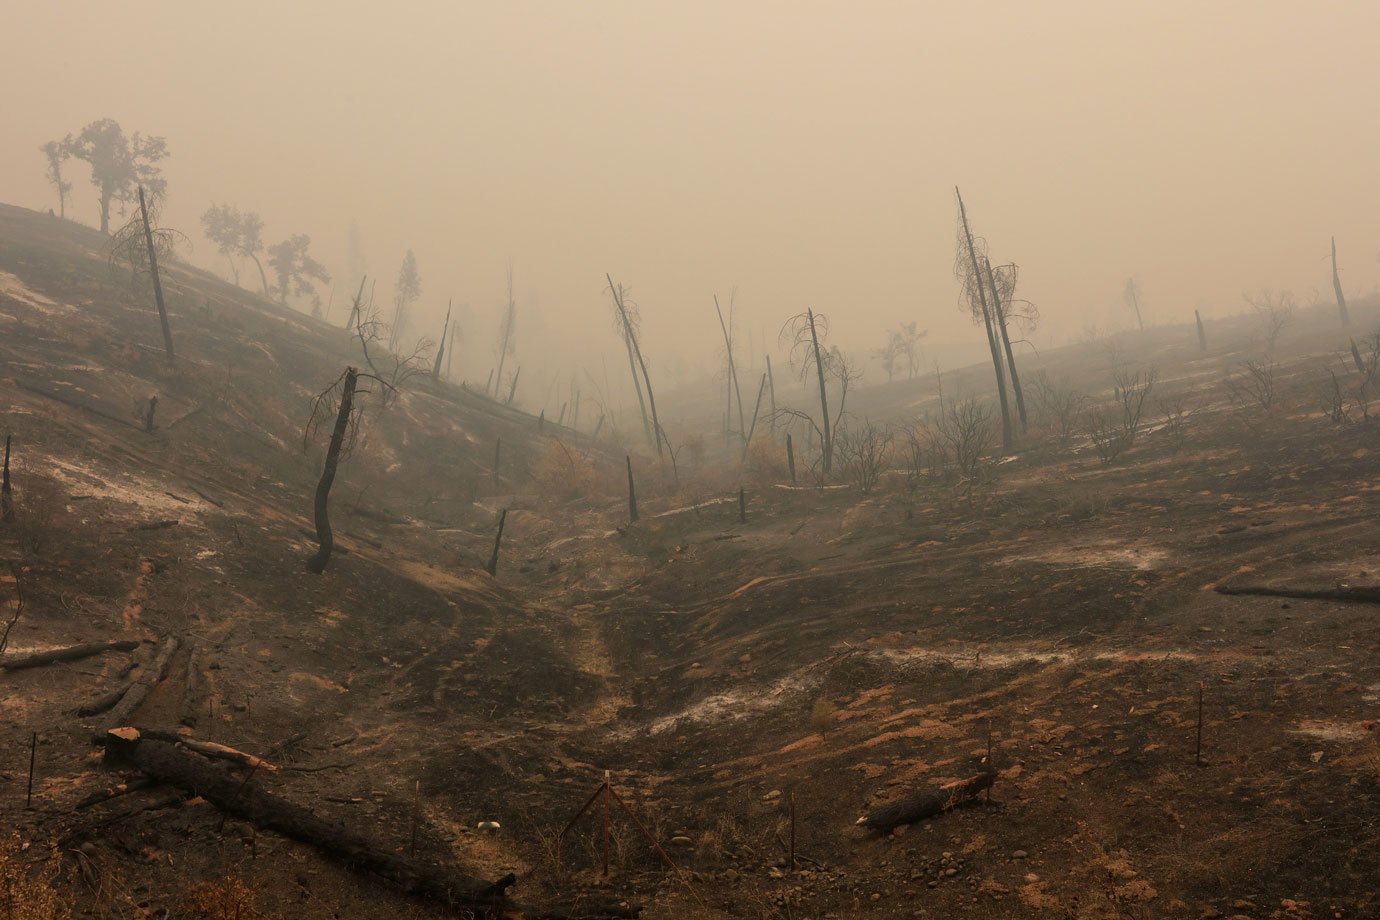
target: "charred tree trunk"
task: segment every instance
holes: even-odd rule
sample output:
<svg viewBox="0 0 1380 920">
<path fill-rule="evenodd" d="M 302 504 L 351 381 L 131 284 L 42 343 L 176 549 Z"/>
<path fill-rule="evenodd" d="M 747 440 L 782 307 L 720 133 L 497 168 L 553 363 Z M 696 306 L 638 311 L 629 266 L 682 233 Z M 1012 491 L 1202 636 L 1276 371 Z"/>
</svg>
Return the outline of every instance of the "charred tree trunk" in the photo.
<svg viewBox="0 0 1380 920">
<path fill-rule="evenodd" d="M 105 720 L 105 724 L 111 728 L 126 725 L 134 713 L 166 676 L 173 657 L 179 646 L 177 637 L 170 637 L 163 642 L 154 660 L 130 686 L 113 708 Z M 97 743 L 101 740 L 98 734 Z"/>
<path fill-rule="evenodd" d="M 1012 426 L 1003 370 L 993 327 L 993 318 L 987 302 L 972 235 L 967 219 L 965 206 L 958 188 L 955 186 L 965 243 L 969 255 L 973 280 L 982 313 L 995 373 L 1002 419 L 1002 442 L 1004 452 L 1010 452 L 1012 445 Z"/>
<path fill-rule="evenodd" d="M 659 441 L 652 428 L 642 390 L 642 384 L 638 373 L 635 355 L 635 338 L 631 323 L 620 290 L 615 286 L 610 274 L 605 274 L 618 311 L 628 358 L 630 371 L 638 399 L 644 431 L 648 441 L 659 448 Z"/>
<path fill-rule="evenodd" d="M 495 541 L 490 558 L 486 566 L 486 570 L 491 577 L 496 575 L 500 554 L 502 538 L 506 521 L 507 508 L 501 510 Z"/>
<path fill-rule="evenodd" d="M 11 447 L 12 435 L 6 434 L 2 479 L 0 479 L 0 517 L 5 522 L 12 522 L 15 518 L 10 468 Z"/>
<path fill-rule="evenodd" d="M 1341 286 L 1337 264 L 1335 237 L 1332 237 L 1331 242 L 1332 281 L 1336 300 L 1341 322 L 1344 327 L 1349 325 L 1349 314 L 1344 294 Z"/>
<path fill-rule="evenodd" d="M 452 908 L 483 912 L 485 917 L 501 911 L 506 902 L 505 890 L 517 881 L 510 875 L 491 883 L 465 874 L 456 869 L 407 859 L 391 854 L 343 826 L 319 817 L 309 809 L 270 792 L 170 742 L 142 737 L 131 729 L 104 737 L 107 756 L 114 762 L 128 762 L 151 779 L 199 795 L 223 811 L 245 819 L 260 829 L 270 830 L 312 846 L 359 871 L 370 872 L 399 885 L 404 891 L 436 901 Z"/>
<path fill-rule="evenodd" d="M 832 431 L 829 414 L 823 356 L 820 348 L 813 309 L 807 308 L 807 315 L 818 379 L 822 420 L 821 432 L 822 446 L 822 467 L 825 474 L 831 472 L 832 460 Z"/>
<path fill-rule="evenodd" d="M 261 284 L 263 296 L 267 299 L 271 299 L 271 293 L 264 269 L 261 262 L 255 253 L 251 252 L 248 254 L 254 263 L 261 277 Z"/>
<path fill-rule="evenodd" d="M 446 342 L 449 331 L 449 323 L 453 301 L 448 304 L 447 312 L 444 323 L 442 335 L 439 340 L 438 350 L 436 356 L 433 367 L 432 374 L 433 379 L 439 379 L 443 359 L 446 352 Z"/>
<path fill-rule="evenodd" d="M 664 456 L 663 451 L 664 433 L 661 428 L 648 370 L 636 333 L 629 320 L 621 294 L 616 294 L 620 312 L 623 317 L 632 353 L 641 372 L 642 382 L 645 387 L 647 403 L 650 412 L 653 440 L 659 458 Z"/>
<path fill-rule="evenodd" d="M 776 420 L 777 407 L 774 389 L 774 378 L 771 365 L 770 356 L 766 355 L 766 361 L 767 375 L 770 397 L 770 407 L 771 411 L 770 422 L 770 428 L 774 436 Z"/>
<path fill-rule="evenodd" d="M 1199 310 L 1195 309 L 1195 319 L 1199 344 L 1201 352 L 1206 352 L 1207 345 L 1204 326 L 1200 314 Z"/>
<path fill-rule="evenodd" d="M 876 807 L 855 823 L 860 826 L 879 831 L 887 831 L 904 824 L 909 824 L 941 813 L 975 797 L 978 793 L 993 786 L 996 774 L 992 772 L 984 772 L 964 780 L 941 787 L 935 790 L 923 790 L 911 793 L 894 802 Z"/>
<path fill-rule="evenodd" d="M 627 469 L 629 514 L 630 522 L 638 522 L 639 516 L 633 474 L 630 456 L 625 456 Z"/>
<path fill-rule="evenodd" d="M 744 438 L 744 446 L 746 450 L 746 428 L 743 407 L 739 382 L 736 373 L 736 363 L 734 358 L 732 340 L 728 326 L 725 322 L 719 303 L 715 294 L 714 301 L 723 336 L 725 341 L 730 385 L 736 399 L 739 422 L 739 432 Z"/>
<path fill-rule="evenodd" d="M 521 366 L 519 366 L 512 379 L 509 393 L 505 404 L 510 406 L 514 402 L 516 391 L 520 377 Z"/>
<path fill-rule="evenodd" d="M 339 410 L 328 448 L 321 478 L 316 489 L 314 509 L 316 532 L 319 543 L 319 550 L 307 563 L 307 571 L 318 574 L 322 573 L 328 564 L 334 544 L 333 534 L 328 515 L 328 502 L 330 490 L 335 477 L 342 447 L 349 424 L 358 373 L 354 367 L 347 367 L 343 381 Z"/>
<path fill-rule="evenodd" d="M 984 257 L 984 266 L 993 298 L 994 309 L 1010 375 L 1012 388 L 1015 396 L 1022 434 L 1028 430 L 1027 413 L 1015 359 L 1009 335 L 1006 315 L 989 261 Z"/>
<path fill-rule="evenodd" d="M 363 301 L 362 296 L 363 288 L 368 276 L 362 276 L 361 279 L 359 289 L 352 303 L 352 307 L 347 322 L 346 329 L 355 329 L 359 320 Z"/>
<path fill-rule="evenodd" d="M 767 374 L 765 372 L 760 383 L 751 423 L 749 427 L 744 441 L 742 462 L 746 462 L 751 441 L 754 434 L 763 396 L 767 386 L 768 380 Z"/>
<path fill-rule="evenodd" d="M 43 651 L 25 655 L 0 658 L 0 670 L 12 671 L 42 666 L 54 663 L 79 660 L 109 651 L 131 651 L 141 644 L 139 640 L 118 640 L 106 642 L 91 643 Z"/>
<path fill-rule="evenodd" d="M 792 485 L 797 484 L 795 459 L 794 457 L 792 437 L 788 431 L 786 437 L 786 448 L 789 472 Z"/>
<path fill-rule="evenodd" d="M 143 187 L 139 185 L 138 192 L 150 269 L 166 354 L 170 364 L 175 361 L 175 356 L 172 336 L 165 303 L 157 261 L 156 252 L 150 226 Z"/>
</svg>

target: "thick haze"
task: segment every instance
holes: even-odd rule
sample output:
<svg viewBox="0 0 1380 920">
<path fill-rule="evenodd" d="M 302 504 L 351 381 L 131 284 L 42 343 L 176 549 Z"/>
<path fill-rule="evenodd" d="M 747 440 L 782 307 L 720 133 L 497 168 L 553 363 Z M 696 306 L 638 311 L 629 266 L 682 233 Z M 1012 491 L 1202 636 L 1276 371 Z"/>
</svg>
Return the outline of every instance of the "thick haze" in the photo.
<svg viewBox="0 0 1380 920">
<path fill-rule="evenodd" d="M 623 360 L 609 317 L 604 271 L 629 285 L 643 308 L 647 354 L 669 372 L 709 366 L 719 334 L 710 296 L 738 287 L 742 343 L 760 352 L 787 315 L 809 305 L 833 315 L 839 343 L 856 350 L 880 345 L 884 328 L 915 318 L 936 339 L 981 341 L 955 303 L 953 185 L 962 186 L 977 231 L 990 240 L 994 259 L 1023 265 L 1023 293 L 1040 304 L 1047 321 L 1036 342 L 1066 341 L 1089 323 L 1120 327 L 1134 322 L 1120 295 L 1128 274 L 1142 282 L 1148 323 L 1239 311 L 1241 291 L 1268 286 L 1330 298 L 1327 237 L 1336 233 L 1347 292 L 1361 296 L 1380 282 L 1377 204 L 1380 3 L 951 3 L 565 2 L 91 2 L 13 0 L 0 13 L 3 132 L 0 144 L 0 200 L 35 208 L 57 207 L 38 146 L 104 116 L 169 141 L 167 222 L 192 234 L 191 260 L 224 272 L 197 219 L 213 199 L 260 212 L 267 242 L 305 231 L 316 254 L 343 282 L 348 226 L 357 223 L 380 300 L 388 301 L 404 250 L 414 248 L 424 283 L 418 321 L 437 326 L 449 295 L 473 309 L 461 355 L 471 380 L 487 375 L 507 264 L 513 266 L 519 304 L 518 363 L 563 366 Z M 83 164 L 72 164 L 73 216 L 94 224 L 97 204 Z M 885 379 L 873 364 L 864 382 Z"/>
</svg>

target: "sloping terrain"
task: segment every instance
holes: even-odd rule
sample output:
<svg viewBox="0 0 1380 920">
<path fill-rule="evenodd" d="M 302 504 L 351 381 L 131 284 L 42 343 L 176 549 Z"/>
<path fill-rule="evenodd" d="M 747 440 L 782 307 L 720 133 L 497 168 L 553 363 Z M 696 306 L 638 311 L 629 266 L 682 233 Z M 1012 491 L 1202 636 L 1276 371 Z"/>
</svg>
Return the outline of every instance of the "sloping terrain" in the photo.
<svg viewBox="0 0 1380 920">
<path fill-rule="evenodd" d="M 149 639 L 132 657 L 146 663 L 166 636 L 182 640 L 164 679 L 128 721 L 229 745 L 281 766 L 245 777 L 388 848 L 492 880 L 514 871 L 513 899 L 532 915 L 615 915 L 638 906 L 645 917 L 1368 917 L 1377 911 L 1380 799 L 1379 669 L 1374 604 L 1216 593 L 1218 584 L 1317 589 L 1379 585 L 1375 425 L 1330 420 L 1321 397 L 1348 339 L 1311 315 L 1281 341 L 1270 406 L 1229 400 L 1221 381 L 1260 351 L 1246 319 L 1214 324 L 1209 352 L 1180 330 L 1050 352 L 1037 359 L 1048 375 L 1110 400 L 1114 365 L 1156 366 L 1161 383 L 1134 448 L 1104 465 L 1080 436 L 1063 448 L 1038 413 L 1019 450 L 969 491 L 918 463 L 884 475 L 878 489 L 785 487 L 783 470 L 749 469 L 745 521 L 735 501 L 739 472 L 682 468 L 679 480 L 636 457 L 642 519 L 627 522 L 622 453 L 449 385 L 418 377 L 392 406 L 370 408 L 332 498 L 341 551 L 322 577 L 305 573 L 321 444 L 301 445 L 313 398 L 360 356 L 346 332 L 281 309 L 184 267 L 168 273 L 178 366 L 166 368 L 148 295 L 110 271 L 97 234 L 28 212 L 0 207 L 0 388 L 14 445 L 15 518 L 0 533 L 25 601 L 6 655 L 113 638 Z M 45 855 L 56 840 L 60 888 L 86 917 L 187 916 L 193 884 L 232 877 L 250 888 L 257 911 L 294 917 L 443 916 L 446 910 L 188 795 L 154 785 L 87 808 L 83 797 L 136 774 L 102 764 L 90 739 L 105 723 L 72 711 L 117 684 L 132 656 L 117 653 L 0 675 L 0 815 Z M 998 779 L 991 797 L 883 835 L 853 826 L 870 805 L 982 772 L 990 738 Z M 614 788 L 681 869 L 671 873 L 614 804 L 609 880 L 602 879 L 600 804 L 558 844 L 558 835 L 608 772 Z M 860 390 L 858 410 L 895 421 L 938 410 L 933 380 Z M 483 572 L 499 508 L 510 508 L 497 578 Z M 976 367 L 946 377 L 949 396 L 985 380 Z M 31 733 L 38 732 L 33 808 L 24 809 Z M 158 427 L 145 432 L 136 412 L 157 394 Z M 1160 417 L 1185 399 L 1192 408 L 1182 431 Z M 797 867 L 787 865 L 794 802 Z"/>
</svg>

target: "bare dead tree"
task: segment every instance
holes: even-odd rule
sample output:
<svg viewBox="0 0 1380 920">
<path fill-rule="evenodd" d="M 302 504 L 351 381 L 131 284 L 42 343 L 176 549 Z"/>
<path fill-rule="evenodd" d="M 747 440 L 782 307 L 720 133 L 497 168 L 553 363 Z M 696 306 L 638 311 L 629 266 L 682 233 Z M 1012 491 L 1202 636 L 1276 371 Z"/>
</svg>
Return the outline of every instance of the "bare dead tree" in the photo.
<svg viewBox="0 0 1380 920">
<path fill-rule="evenodd" d="M 373 303 L 372 290 L 369 300 L 361 304 L 357 297 L 351 313 L 355 316 L 355 335 L 360 345 L 363 358 L 369 368 L 370 376 L 381 382 L 379 407 L 384 410 L 401 394 L 412 379 L 427 372 L 424 359 L 432 344 L 431 340 L 424 338 L 418 340 L 409 353 L 401 354 L 388 350 L 384 344 L 394 337 L 389 327 L 380 317 L 379 308 Z"/>
<path fill-rule="evenodd" d="M 936 423 L 939 436 L 945 445 L 958 476 L 960 489 L 970 503 L 975 491 L 985 478 L 987 455 L 993 444 L 995 436 L 991 407 L 971 398 L 945 404 L 941 394 L 941 411 Z"/>
<path fill-rule="evenodd" d="M 447 312 L 443 326 L 442 334 L 438 341 L 439 342 L 432 370 L 432 379 L 439 379 L 443 359 L 446 355 L 447 338 L 450 328 L 451 311 L 453 304 L 453 299 L 448 302 Z"/>
<path fill-rule="evenodd" d="M 1135 313 L 1140 331 L 1144 331 L 1143 319 L 1140 307 L 1141 293 L 1139 284 L 1134 277 L 1128 277 L 1123 288 L 1123 299 L 1127 306 L 1132 307 Z"/>
<path fill-rule="evenodd" d="M 650 411 L 651 435 L 659 457 L 663 456 L 662 441 L 669 445 L 659 421 L 656 405 L 646 361 L 641 348 L 637 326 L 634 322 L 626 292 L 622 285 L 615 285 L 610 274 L 605 274 L 619 314 L 622 320 L 626 341 L 632 356 L 636 363 L 634 374 L 640 368 L 642 384 L 646 390 L 647 407 Z"/>
<path fill-rule="evenodd" d="M 307 571 L 317 574 L 323 573 L 333 551 L 334 539 L 328 512 L 329 496 L 352 419 L 358 372 L 355 367 L 348 367 L 339 379 L 315 398 L 304 441 L 309 437 L 319 418 L 329 413 L 323 412 L 337 391 L 338 403 L 335 414 L 335 421 L 315 495 L 314 508 L 315 525 L 319 548 L 306 565 Z"/>
<path fill-rule="evenodd" d="M 713 298 L 725 344 L 728 385 L 731 393 L 736 396 L 739 421 L 739 431 L 744 439 L 744 447 L 746 451 L 747 435 L 740 389 L 736 369 L 732 330 L 733 311 L 736 292 L 730 295 L 730 306 L 728 322 L 726 322 L 716 294 Z"/>
<path fill-rule="evenodd" d="M 503 379 L 503 367 L 507 356 L 515 353 L 516 311 L 516 305 L 513 293 L 512 274 L 512 269 L 510 265 L 507 272 L 507 299 L 500 325 L 500 331 L 498 343 L 498 362 L 496 378 L 500 387 Z"/>
<path fill-rule="evenodd" d="M 1341 322 L 1344 327 L 1349 325 L 1349 314 L 1345 296 L 1341 287 L 1337 263 L 1337 256 L 1335 236 L 1331 238 L 1331 263 L 1333 288 Z"/>
<path fill-rule="evenodd" d="M 1243 298 L 1253 311 L 1261 327 L 1267 356 L 1273 354 L 1279 336 L 1283 330 L 1293 319 L 1297 305 L 1293 295 L 1289 291 L 1274 292 L 1267 289 L 1255 294 L 1242 294 Z"/>
<path fill-rule="evenodd" d="M 1279 365 L 1268 357 L 1263 359 L 1253 359 L 1243 362 L 1240 366 L 1240 373 L 1228 377 L 1225 382 L 1229 397 L 1234 404 L 1242 407 L 1253 406 L 1268 411 L 1276 402 L 1276 373 Z"/>
<path fill-rule="evenodd" d="M 977 321 L 981 321 L 985 327 L 995 374 L 1001 413 L 1003 450 L 1009 452 L 1012 446 L 1012 427 L 1002 361 L 998 348 L 993 311 L 989 306 L 977 253 L 977 245 L 971 230 L 961 194 L 956 185 L 955 190 L 959 211 L 959 238 L 954 267 L 955 275 L 960 281 L 967 308 Z"/>
<path fill-rule="evenodd" d="M 1052 382 L 1043 370 L 1036 374 L 1032 387 L 1033 400 L 1040 415 L 1041 423 L 1050 433 L 1060 447 L 1069 447 L 1076 433 L 1087 404 L 1087 396 L 1065 384 Z"/>
<path fill-rule="evenodd" d="M 741 462 L 746 463 L 750 444 L 755 431 L 763 397 L 768 381 L 768 377 L 765 371 L 762 377 L 754 407 L 751 423 L 745 435 Z"/>
<path fill-rule="evenodd" d="M 1176 395 L 1158 399 L 1157 404 L 1163 419 L 1164 430 L 1174 452 L 1181 451 L 1188 439 L 1190 421 L 1196 410 L 1191 404 L 1189 394 L 1181 393 Z"/>
<path fill-rule="evenodd" d="M 166 353 L 170 364 L 175 360 L 174 348 L 157 261 L 157 253 L 150 225 L 143 186 L 139 185 L 138 191 L 149 265 Z"/>
<path fill-rule="evenodd" d="M 653 433 L 634 353 L 634 342 L 640 318 L 635 304 L 630 303 L 626 296 L 626 292 L 621 284 L 615 288 L 610 275 L 606 273 L 606 278 L 613 293 L 614 309 L 614 318 L 625 347 L 629 369 L 638 401 L 644 434 L 650 444 L 657 443 Z"/>
<path fill-rule="evenodd" d="M 814 368 L 819 390 L 821 421 L 817 426 L 809 415 L 788 409 L 790 414 L 807 421 L 821 437 L 822 470 L 826 475 L 831 471 L 833 456 L 833 428 L 831 424 L 827 388 L 827 372 L 831 355 L 821 346 L 821 339 L 827 336 L 829 325 L 827 317 L 808 308 L 805 312 L 791 317 L 782 327 L 779 340 L 789 345 L 792 364 L 797 367 L 802 380 L 807 379 L 810 369 Z M 844 389 L 846 394 L 847 380 L 845 376 Z"/>
<path fill-rule="evenodd" d="M 136 284 L 146 277 L 150 279 L 159 316 L 165 352 L 170 364 L 176 361 L 172 337 L 158 264 L 159 257 L 171 258 L 177 245 L 187 238 L 179 231 L 159 226 L 159 202 L 148 202 L 142 186 L 138 186 L 139 212 L 111 236 L 107 248 L 112 269 L 119 263 L 126 263 Z"/>
<path fill-rule="evenodd" d="M 1157 370 L 1152 367 L 1145 371 L 1132 372 L 1124 368 L 1118 368 L 1114 375 L 1114 404 L 1110 411 L 1103 408 L 1089 409 L 1085 414 L 1085 428 L 1096 454 L 1103 463 L 1110 464 L 1134 445 L 1142 424 L 1145 404 L 1158 379 Z"/>
<path fill-rule="evenodd" d="M 865 417 L 861 422 L 845 424 L 838 433 L 836 448 L 845 477 L 863 493 L 870 493 L 876 486 L 886 468 L 894 435 L 889 427 L 875 424 Z"/>
<path fill-rule="evenodd" d="M 1009 323 L 1013 318 L 1012 314 L 1018 309 L 1014 297 L 1020 269 L 1013 263 L 1001 266 L 994 271 L 988 259 L 984 255 L 983 264 L 988 285 L 992 295 L 994 310 L 1015 397 L 1022 433 L 1028 430 L 1028 420 L 1024 396 L 1014 355 L 1009 330 Z M 1025 302 L 1021 311 L 1017 315 L 1021 316 L 1028 326 L 1033 326 L 1039 314 L 1033 304 Z"/>
</svg>

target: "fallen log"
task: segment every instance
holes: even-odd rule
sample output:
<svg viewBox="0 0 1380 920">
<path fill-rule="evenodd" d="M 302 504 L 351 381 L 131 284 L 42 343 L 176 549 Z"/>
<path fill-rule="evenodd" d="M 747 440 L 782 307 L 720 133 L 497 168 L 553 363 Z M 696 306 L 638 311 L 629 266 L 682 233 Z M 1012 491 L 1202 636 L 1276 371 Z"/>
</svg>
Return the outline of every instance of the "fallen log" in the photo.
<svg viewBox="0 0 1380 920">
<path fill-rule="evenodd" d="M 180 721 L 183 726 L 195 727 L 202 708 L 201 703 L 202 676 L 200 667 L 201 651 L 200 647 L 194 647 L 188 656 Z"/>
<path fill-rule="evenodd" d="M 117 640 L 97 643 L 90 643 L 5 658 L 0 658 L 0 670 L 17 670 L 45 665 L 53 663 L 79 660 L 109 651 L 131 651 L 142 643 L 138 640 Z"/>
<path fill-rule="evenodd" d="M 181 737 L 178 743 L 189 750 L 214 758 L 223 759 L 244 766 L 269 772 L 278 772 L 280 767 L 262 758 L 219 743 L 186 737 Z"/>
<path fill-rule="evenodd" d="M 95 697 L 79 706 L 75 711 L 79 717 L 88 717 L 98 715 L 109 710 L 116 705 L 139 679 L 140 674 L 135 674 L 112 689 Z"/>
<path fill-rule="evenodd" d="M 104 739 L 107 759 L 132 765 L 150 778 L 200 796 L 229 814 L 245 819 L 259 829 L 270 830 L 312 846 L 359 871 L 367 871 L 399 885 L 406 892 L 437 901 L 453 908 L 495 913 L 509 906 L 505 891 L 517 882 L 512 873 L 491 883 L 449 867 L 404 858 L 385 851 L 340 824 L 319 817 L 309 809 L 231 774 L 228 770 L 165 741 L 145 738 L 133 729 L 120 729 L 107 733 Z"/>
<path fill-rule="evenodd" d="M 996 774 L 992 772 L 986 772 L 934 789 L 918 790 L 910 793 L 895 801 L 875 807 L 855 823 L 859 826 L 880 831 L 886 831 L 898 826 L 911 823 L 939 814 L 973 798 L 980 792 L 993 786 Z"/>
<path fill-rule="evenodd" d="M 1339 586 L 1332 588 L 1315 589 L 1282 587 L 1278 588 L 1260 585 L 1218 585 L 1213 588 L 1216 593 L 1233 596 L 1259 596 L 1322 600 L 1332 600 L 1346 602 L 1380 604 L 1380 587 L 1372 586 Z"/>
<path fill-rule="evenodd" d="M 178 647 L 179 643 L 176 637 L 169 637 L 163 643 L 153 662 L 138 677 L 116 705 L 111 710 L 106 723 L 108 727 L 127 725 L 131 715 L 165 677 L 171 660 Z M 101 743 L 103 736 L 103 732 L 96 737 L 96 743 Z"/>
</svg>

